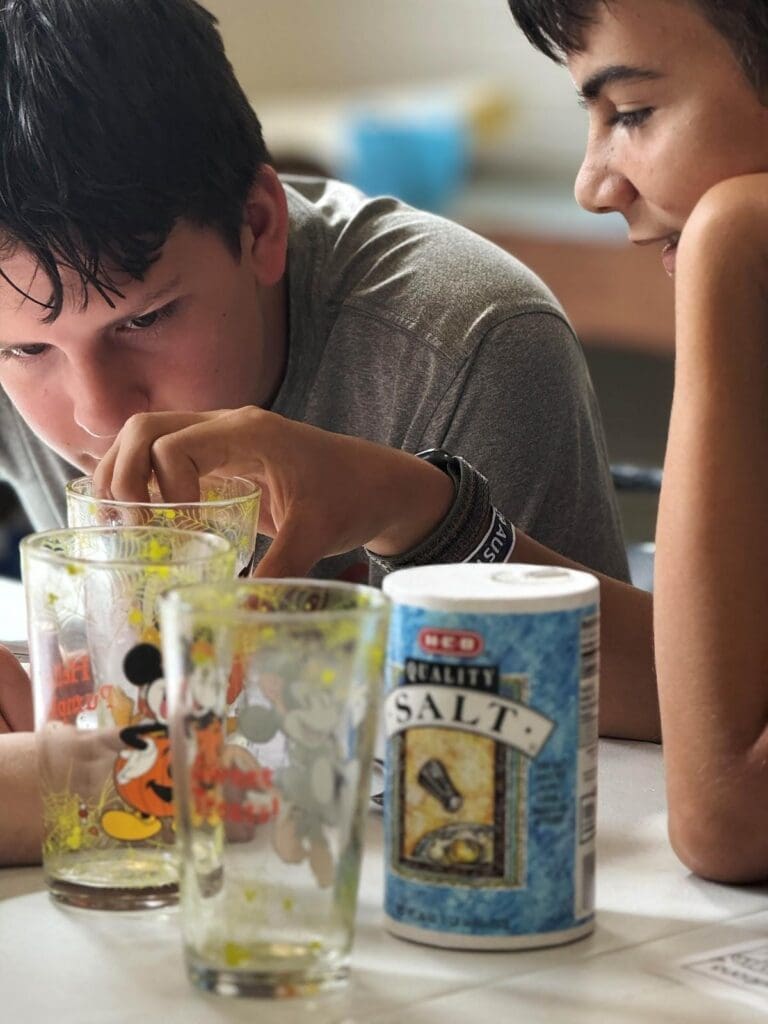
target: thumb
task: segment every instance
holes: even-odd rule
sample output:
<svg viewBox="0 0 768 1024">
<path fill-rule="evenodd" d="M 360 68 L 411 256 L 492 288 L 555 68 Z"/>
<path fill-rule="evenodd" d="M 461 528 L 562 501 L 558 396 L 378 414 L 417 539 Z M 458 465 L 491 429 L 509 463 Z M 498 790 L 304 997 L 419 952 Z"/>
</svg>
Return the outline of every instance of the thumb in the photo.
<svg viewBox="0 0 768 1024">
<path fill-rule="evenodd" d="M 323 552 L 317 550 L 316 542 L 309 534 L 306 525 L 296 520 L 289 520 L 284 523 L 272 542 L 267 552 L 254 571 L 253 576 L 258 578 L 305 577 L 319 559 L 323 557 Z"/>
</svg>

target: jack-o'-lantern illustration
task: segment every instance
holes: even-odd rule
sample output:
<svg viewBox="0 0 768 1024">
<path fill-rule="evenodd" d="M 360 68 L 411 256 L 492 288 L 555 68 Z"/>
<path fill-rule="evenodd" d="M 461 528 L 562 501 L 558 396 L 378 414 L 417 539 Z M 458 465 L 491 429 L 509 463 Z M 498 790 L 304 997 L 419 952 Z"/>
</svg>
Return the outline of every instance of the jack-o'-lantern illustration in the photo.
<svg viewBox="0 0 768 1024">
<path fill-rule="evenodd" d="M 165 713 L 165 692 L 160 651 L 153 644 L 143 643 L 131 649 L 126 656 L 123 667 L 126 678 L 137 687 L 145 687 L 144 699 L 151 712 L 157 716 L 157 720 L 141 722 L 122 729 L 119 735 L 126 747 L 117 758 L 114 771 L 116 791 L 131 810 L 113 809 L 106 812 L 100 820 L 104 831 L 113 838 L 124 841 L 139 841 L 149 839 L 162 830 L 164 821 L 173 817 L 173 789 L 169 739 L 167 725 L 161 718 Z"/>
<path fill-rule="evenodd" d="M 195 738 L 197 751 L 192 770 L 195 825 L 205 821 L 212 825 L 219 823 L 221 798 L 219 784 L 221 773 L 221 754 L 223 743 L 223 734 L 221 723 L 217 720 L 209 718 L 198 723 L 195 733 Z"/>
</svg>

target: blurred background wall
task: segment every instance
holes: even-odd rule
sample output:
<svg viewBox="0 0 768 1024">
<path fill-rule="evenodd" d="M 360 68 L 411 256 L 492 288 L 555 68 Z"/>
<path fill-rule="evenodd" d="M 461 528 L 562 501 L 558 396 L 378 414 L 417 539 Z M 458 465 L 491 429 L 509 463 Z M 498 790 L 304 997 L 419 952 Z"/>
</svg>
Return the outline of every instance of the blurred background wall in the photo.
<svg viewBox="0 0 768 1024">
<path fill-rule="evenodd" d="M 353 96 L 367 90 L 466 79 L 486 80 L 515 104 L 515 117 L 511 129 L 495 140 L 490 153 L 501 167 L 530 169 L 570 181 L 578 164 L 583 138 L 584 115 L 577 108 L 574 90 L 567 74 L 534 51 L 517 29 L 505 0 L 283 0 L 205 0 L 205 5 L 218 17 L 230 58 L 256 109 L 288 94 L 298 99 L 321 95 Z"/>
</svg>

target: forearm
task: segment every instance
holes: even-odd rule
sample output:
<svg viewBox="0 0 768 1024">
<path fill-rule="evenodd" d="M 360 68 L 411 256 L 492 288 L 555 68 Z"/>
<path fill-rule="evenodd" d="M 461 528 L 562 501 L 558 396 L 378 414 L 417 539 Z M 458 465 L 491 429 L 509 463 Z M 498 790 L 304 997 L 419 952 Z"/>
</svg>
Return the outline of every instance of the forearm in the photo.
<svg viewBox="0 0 768 1024">
<path fill-rule="evenodd" d="M 39 863 L 41 856 L 42 830 L 42 812 L 38 782 L 34 733 L 14 733 L 0 736 L 0 866 L 18 864 Z"/>
<path fill-rule="evenodd" d="M 658 742 L 661 735 L 654 666 L 652 625 L 653 605 L 651 595 L 629 585 L 594 572 L 600 583 L 601 617 L 601 651 L 599 727 L 600 735 Z M 549 564 L 590 571 L 544 547 L 518 531 L 514 561 Z"/>
<path fill-rule="evenodd" d="M 593 573 L 599 579 L 601 588 L 601 670 L 600 729 L 602 735 L 656 741 L 660 739 L 659 713 L 654 674 L 652 635 L 652 602 L 649 594 L 599 573 Z M 433 533 L 417 548 L 397 556 L 383 559 L 368 551 L 384 571 L 437 561 L 450 562 L 491 559 L 560 566 L 585 571 L 592 571 L 539 543 L 520 531 L 504 533 L 509 528 L 503 518 L 495 518 L 488 485 L 483 477 L 461 460 L 451 459 L 457 488 L 455 500 L 445 520 L 436 524 Z M 482 539 L 487 538 L 491 522 L 496 522 L 499 533 L 492 531 L 500 541 L 490 551 L 483 550 Z"/>
<path fill-rule="evenodd" d="M 768 373 L 766 369 L 767 323 L 757 314 L 762 300 L 756 289 L 760 276 L 756 262 L 740 266 L 727 257 L 729 248 L 725 225 L 716 238 L 689 238 L 692 249 L 678 261 L 677 347 L 676 386 L 657 532 L 655 636 L 664 737 L 671 839 L 682 860 L 698 873 L 732 882 L 768 877 L 768 830 L 757 825 L 756 817 L 768 801 L 768 595 L 768 480 Z M 704 267 L 698 254 L 706 251 L 711 254 Z"/>
<path fill-rule="evenodd" d="M 765 877 L 768 873 L 768 829 L 755 829 L 755 811 L 768 803 L 768 696 L 766 692 L 768 593 L 766 585 L 768 496 L 748 463 L 757 453 L 736 452 L 725 436 L 707 444 L 718 432 L 711 419 L 688 408 L 674 414 L 657 531 L 656 596 L 655 626 L 658 675 L 664 734 L 671 839 L 682 859 L 698 873 L 725 879 Z"/>
</svg>

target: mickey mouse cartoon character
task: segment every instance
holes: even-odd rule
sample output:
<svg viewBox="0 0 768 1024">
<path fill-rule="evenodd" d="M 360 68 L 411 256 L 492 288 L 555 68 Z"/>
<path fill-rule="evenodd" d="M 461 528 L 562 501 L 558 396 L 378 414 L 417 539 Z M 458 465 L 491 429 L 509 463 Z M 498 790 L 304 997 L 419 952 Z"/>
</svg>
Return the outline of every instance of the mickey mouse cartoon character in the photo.
<svg viewBox="0 0 768 1024">
<path fill-rule="evenodd" d="M 113 809 L 105 812 L 101 820 L 102 829 L 112 838 L 123 841 L 142 841 L 157 835 L 173 814 L 173 790 L 170 757 L 170 745 L 166 715 L 166 704 L 161 652 L 153 643 L 139 643 L 124 656 L 123 669 L 126 679 L 138 688 L 146 688 L 142 696 L 154 719 L 133 724 L 121 730 L 120 737 L 126 748 L 117 758 L 114 771 L 116 789 L 122 800 L 133 810 Z"/>
</svg>

